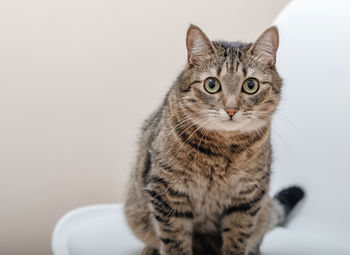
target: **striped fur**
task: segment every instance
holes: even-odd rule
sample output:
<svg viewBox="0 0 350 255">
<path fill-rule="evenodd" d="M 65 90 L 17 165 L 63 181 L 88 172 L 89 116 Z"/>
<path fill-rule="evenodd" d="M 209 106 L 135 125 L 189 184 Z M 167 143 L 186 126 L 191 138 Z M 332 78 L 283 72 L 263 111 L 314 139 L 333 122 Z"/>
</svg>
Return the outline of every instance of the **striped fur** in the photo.
<svg viewBox="0 0 350 255">
<path fill-rule="evenodd" d="M 281 80 L 275 68 L 275 56 L 278 45 L 278 36 L 277 29 L 273 27 L 265 31 L 254 44 L 211 42 L 197 26 L 190 26 L 187 36 L 188 63 L 168 93 L 163 104 L 145 123 L 143 127 L 135 166 L 131 174 L 125 209 L 127 221 L 134 234 L 146 244 L 143 255 L 156 254 L 166 255 L 175 254 L 214 254 L 235 255 L 258 254 L 260 242 L 267 230 L 283 222 L 287 212 L 280 201 L 292 201 L 277 195 L 275 199 L 269 197 L 271 154 L 270 135 L 272 115 L 276 108 L 280 98 Z M 202 85 L 207 77 L 216 77 L 221 83 L 221 91 L 215 94 L 206 93 Z M 242 82 L 249 77 L 253 77 L 259 81 L 260 87 L 258 92 L 252 95 L 242 92 Z M 224 107 L 234 107 L 238 110 L 231 121 L 224 111 Z M 300 196 L 289 209 L 295 206 Z"/>
</svg>

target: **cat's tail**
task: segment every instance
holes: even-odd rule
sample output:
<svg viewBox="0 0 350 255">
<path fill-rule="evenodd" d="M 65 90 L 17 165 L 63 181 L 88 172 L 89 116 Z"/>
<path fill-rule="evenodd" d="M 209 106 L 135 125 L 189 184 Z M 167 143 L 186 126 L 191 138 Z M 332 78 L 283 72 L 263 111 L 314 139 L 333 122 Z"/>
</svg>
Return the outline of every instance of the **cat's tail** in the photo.
<svg viewBox="0 0 350 255">
<path fill-rule="evenodd" d="M 305 193 L 303 189 L 297 186 L 291 186 L 291 187 L 284 189 L 280 191 L 273 197 L 272 202 L 272 211 L 270 223 L 270 228 L 272 228 L 276 226 L 281 226 L 285 225 L 286 222 L 292 210 L 293 210 L 300 200 L 302 200 L 305 195 Z"/>
</svg>

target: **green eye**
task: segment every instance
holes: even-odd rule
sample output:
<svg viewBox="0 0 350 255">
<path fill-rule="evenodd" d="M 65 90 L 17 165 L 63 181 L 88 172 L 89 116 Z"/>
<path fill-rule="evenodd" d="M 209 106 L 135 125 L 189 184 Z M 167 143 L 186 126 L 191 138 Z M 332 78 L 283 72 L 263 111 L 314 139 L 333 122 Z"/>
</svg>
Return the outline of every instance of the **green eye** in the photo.
<svg viewBox="0 0 350 255">
<path fill-rule="evenodd" d="M 243 82 L 242 91 L 248 94 L 252 94 L 256 93 L 259 89 L 259 84 L 257 80 L 253 78 L 249 78 L 247 79 Z"/>
<path fill-rule="evenodd" d="M 213 94 L 219 92 L 221 88 L 220 82 L 215 78 L 211 78 L 213 77 L 206 79 L 204 83 L 204 87 L 207 92 Z"/>
</svg>

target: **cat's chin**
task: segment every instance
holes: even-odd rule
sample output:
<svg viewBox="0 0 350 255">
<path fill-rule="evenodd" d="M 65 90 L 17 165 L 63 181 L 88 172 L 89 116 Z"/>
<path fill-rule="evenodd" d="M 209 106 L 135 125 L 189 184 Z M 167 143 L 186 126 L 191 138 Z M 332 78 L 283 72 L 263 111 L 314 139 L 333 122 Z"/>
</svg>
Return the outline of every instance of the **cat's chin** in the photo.
<svg viewBox="0 0 350 255">
<path fill-rule="evenodd" d="M 252 125 L 251 124 L 248 120 L 242 119 L 238 120 L 234 120 L 224 119 L 226 120 L 221 120 L 213 121 L 208 125 L 205 126 L 205 129 L 213 131 L 222 132 L 224 132 L 222 131 L 234 133 L 241 134 L 250 133 L 254 131 L 256 131 L 256 127 Z"/>
<path fill-rule="evenodd" d="M 244 133 L 248 131 L 247 129 L 247 125 L 249 124 L 245 123 L 245 121 L 241 121 L 225 119 L 226 120 L 220 120 L 211 122 L 210 125 L 206 126 L 206 129 L 214 131 L 222 131 L 235 132 Z"/>
</svg>

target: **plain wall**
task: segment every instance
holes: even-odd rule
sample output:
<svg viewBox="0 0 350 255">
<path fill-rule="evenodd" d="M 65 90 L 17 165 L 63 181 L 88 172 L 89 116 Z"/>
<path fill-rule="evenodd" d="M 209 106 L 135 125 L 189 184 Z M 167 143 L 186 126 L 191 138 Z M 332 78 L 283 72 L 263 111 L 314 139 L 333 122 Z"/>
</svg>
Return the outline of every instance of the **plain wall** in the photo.
<svg viewBox="0 0 350 255">
<path fill-rule="evenodd" d="M 50 239 L 53 226 L 63 214 L 76 207 L 92 204 L 122 202 L 125 192 L 125 187 L 135 153 L 138 130 L 143 121 L 160 103 L 167 90 L 186 62 L 185 35 L 189 23 L 200 25 L 211 39 L 252 41 L 270 25 L 280 10 L 287 4 L 289 0 L 203 1 L 117 1 L 113 0 L 93 1 L 80 0 L 68 1 L 1 1 L 0 8 L 0 199 L 1 203 L 0 218 L 0 254 L 8 255 L 17 254 L 33 255 L 50 254 Z"/>
</svg>

